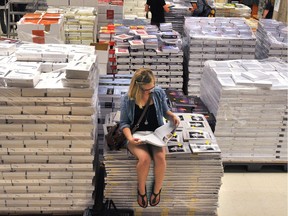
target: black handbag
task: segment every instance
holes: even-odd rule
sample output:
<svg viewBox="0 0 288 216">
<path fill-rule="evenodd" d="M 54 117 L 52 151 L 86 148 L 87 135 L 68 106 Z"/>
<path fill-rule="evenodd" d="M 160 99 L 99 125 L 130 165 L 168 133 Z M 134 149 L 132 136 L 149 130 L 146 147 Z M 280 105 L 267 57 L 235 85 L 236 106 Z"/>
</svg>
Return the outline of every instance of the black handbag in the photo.
<svg viewBox="0 0 288 216">
<path fill-rule="evenodd" d="M 108 133 L 105 136 L 106 142 L 110 150 L 118 150 L 124 146 L 127 141 L 127 140 L 124 134 L 120 128 L 120 124 L 118 123 L 108 129 Z M 141 115 L 137 123 L 133 128 L 131 131 L 132 134 L 138 129 L 141 122 L 149 106 L 151 99 L 152 96 L 150 95 L 148 100 L 145 106 L 144 110 Z"/>
</svg>

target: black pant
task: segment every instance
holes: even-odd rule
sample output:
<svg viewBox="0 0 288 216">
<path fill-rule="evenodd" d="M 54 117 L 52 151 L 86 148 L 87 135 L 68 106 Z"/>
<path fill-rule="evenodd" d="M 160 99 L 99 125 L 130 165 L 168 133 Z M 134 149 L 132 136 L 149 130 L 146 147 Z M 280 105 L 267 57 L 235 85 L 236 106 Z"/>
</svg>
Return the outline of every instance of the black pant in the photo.
<svg viewBox="0 0 288 216">
<path fill-rule="evenodd" d="M 6 27 L 7 21 L 7 11 L 1 9 L 0 12 L 0 21 L 2 32 L 5 34 L 7 34 L 7 25 Z M 6 24 L 5 22 L 6 20 Z"/>
</svg>

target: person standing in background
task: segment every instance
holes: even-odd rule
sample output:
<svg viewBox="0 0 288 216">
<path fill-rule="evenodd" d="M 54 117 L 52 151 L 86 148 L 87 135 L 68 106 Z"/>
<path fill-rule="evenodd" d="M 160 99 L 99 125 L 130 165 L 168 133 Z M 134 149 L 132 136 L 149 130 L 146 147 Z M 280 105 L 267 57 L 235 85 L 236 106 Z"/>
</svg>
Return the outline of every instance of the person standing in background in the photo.
<svg viewBox="0 0 288 216">
<path fill-rule="evenodd" d="M 252 8 L 253 0 L 241 0 L 241 3 L 247 6 L 252 10 Z"/>
<path fill-rule="evenodd" d="M 273 15 L 274 7 L 271 1 L 272 0 L 266 0 L 265 3 L 265 4 L 262 16 L 263 19 L 272 19 Z"/>
<path fill-rule="evenodd" d="M 151 20 L 151 25 L 157 25 L 159 29 L 160 26 L 160 23 L 165 23 L 165 13 L 163 12 L 169 12 L 169 6 L 170 5 L 166 4 L 165 0 L 147 0 L 146 4 L 145 5 L 145 12 L 147 13 L 150 11 L 152 15 Z"/>
<path fill-rule="evenodd" d="M 0 19 L 1 29 L 3 33 L 3 34 L 7 34 L 7 27 L 5 21 L 7 22 L 7 11 L 6 13 L 5 9 L 0 9 Z M 4 6 L 6 4 L 6 0 L 0 0 L 0 6 Z"/>
</svg>

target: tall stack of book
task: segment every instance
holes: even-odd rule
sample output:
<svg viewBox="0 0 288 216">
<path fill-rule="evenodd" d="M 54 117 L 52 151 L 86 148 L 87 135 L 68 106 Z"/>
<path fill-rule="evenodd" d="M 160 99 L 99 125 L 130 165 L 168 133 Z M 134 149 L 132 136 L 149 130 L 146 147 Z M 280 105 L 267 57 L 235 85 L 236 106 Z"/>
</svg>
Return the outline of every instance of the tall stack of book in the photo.
<svg viewBox="0 0 288 216">
<path fill-rule="evenodd" d="M 157 79 L 157 85 L 161 86 L 162 88 L 167 89 L 171 87 L 179 89 L 182 89 L 183 85 L 183 52 L 180 48 L 182 41 L 179 33 L 173 30 L 166 32 L 158 32 L 150 31 L 150 25 L 145 29 L 149 29 L 149 31 L 142 29 L 131 29 L 128 34 L 115 35 L 116 45 L 115 51 L 117 67 L 117 74 L 133 74 L 135 70 L 143 67 L 150 68 L 154 73 Z"/>
<path fill-rule="evenodd" d="M 251 29 L 245 22 L 245 18 L 208 18 L 186 17 L 185 22 L 185 32 L 189 47 L 185 47 L 184 58 L 184 72 L 185 76 L 184 89 L 184 93 L 200 96 L 200 82 L 202 75 L 205 60 L 219 60 L 242 59 L 254 59 L 256 39 Z"/>
<path fill-rule="evenodd" d="M 147 215 L 158 215 L 162 214 L 171 215 L 217 215 L 216 211 L 218 204 L 218 196 L 221 183 L 221 178 L 223 175 L 223 170 L 221 158 L 221 153 L 216 140 L 204 116 L 200 114 L 182 113 L 176 113 L 179 117 L 181 122 L 173 137 L 165 146 L 167 154 L 167 166 L 166 173 L 161 194 L 161 201 L 157 207 L 143 209 L 137 205 L 137 190 L 136 159 L 125 148 L 118 151 L 110 151 L 105 144 L 104 155 L 104 162 L 106 171 L 104 197 L 113 200 L 118 208 L 132 208 L 136 214 Z M 148 197 L 150 195 L 154 180 L 153 165 L 151 165 L 146 185 Z M 106 133 L 115 117 L 112 113 L 107 119 L 107 123 L 104 128 Z M 155 132 L 155 136 L 160 135 Z"/>
<path fill-rule="evenodd" d="M 87 208 L 94 204 L 93 194 L 95 186 L 94 181 L 98 158 L 96 141 L 97 137 L 97 110 L 96 112 L 98 76 L 95 65 L 96 61 L 95 51 L 93 47 L 77 45 L 45 45 L 27 44 L 19 47 L 14 56 L 5 56 L 0 60 L 10 72 L 20 73 L 17 80 L 6 74 L 2 80 L 4 85 L 0 89 L 0 193 L 0 212 L 5 215 L 16 214 L 81 214 Z M 94 85 L 70 87 L 65 87 L 62 79 L 81 80 L 89 79 Z M 33 78 L 33 71 L 38 71 L 40 78 L 27 85 L 27 80 Z M 67 69 L 67 65 L 74 64 L 75 60 L 79 63 Z"/>
<path fill-rule="evenodd" d="M 88 45 L 91 43 L 96 42 L 97 22 L 97 13 L 95 7 L 81 7 L 71 6 L 69 7 L 50 7 L 46 10 L 50 13 L 60 13 L 64 15 L 64 20 L 65 42 L 67 44 L 81 44 Z"/>
<path fill-rule="evenodd" d="M 281 59 L 284 61 L 288 62 L 288 40 L 287 29 L 286 31 L 287 26 L 285 23 L 270 19 L 261 19 L 258 25 L 257 31 L 256 34 L 257 39 L 256 46 L 256 50 L 255 55 L 257 59 L 264 59 L 270 57 L 276 57 Z"/>
<path fill-rule="evenodd" d="M 215 133 L 217 140 L 222 151 L 223 162 L 268 163 L 280 163 L 287 164 L 287 95 L 288 85 L 287 68 L 288 64 L 283 62 L 278 59 L 269 59 L 261 61 L 253 60 L 213 61 L 208 61 L 204 69 L 203 79 L 201 81 L 201 93 L 200 97 L 207 106 L 210 111 L 215 115 L 217 122 Z"/>
</svg>

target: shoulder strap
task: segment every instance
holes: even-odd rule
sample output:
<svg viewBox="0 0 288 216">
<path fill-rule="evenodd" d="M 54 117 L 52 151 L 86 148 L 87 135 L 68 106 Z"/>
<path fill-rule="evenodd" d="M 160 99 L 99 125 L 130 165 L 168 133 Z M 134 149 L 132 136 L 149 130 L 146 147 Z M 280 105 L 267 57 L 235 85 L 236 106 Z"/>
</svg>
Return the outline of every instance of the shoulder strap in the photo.
<svg viewBox="0 0 288 216">
<path fill-rule="evenodd" d="M 150 104 L 150 103 L 152 96 L 152 92 L 149 96 L 148 100 L 145 106 L 144 110 L 141 115 L 136 125 L 135 125 L 131 131 L 132 134 L 138 129 L 141 122 L 146 112 L 147 111 Z"/>
<path fill-rule="evenodd" d="M 206 7 L 208 5 L 206 1 L 207 0 L 202 0 L 203 3 Z"/>
</svg>

